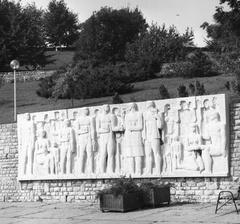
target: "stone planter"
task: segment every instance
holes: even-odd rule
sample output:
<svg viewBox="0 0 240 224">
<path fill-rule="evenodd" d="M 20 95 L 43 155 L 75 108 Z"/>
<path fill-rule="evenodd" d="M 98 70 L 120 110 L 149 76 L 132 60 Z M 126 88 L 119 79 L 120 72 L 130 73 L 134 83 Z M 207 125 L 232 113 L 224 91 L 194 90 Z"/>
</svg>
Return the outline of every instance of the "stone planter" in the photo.
<svg viewBox="0 0 240 224">
<path fill-rule="evenodd" d="M 106 194 L 100 195 L 100 210 L 104 212 L 105 211 L 116 211 L 125 212 L 140 209 L 142 206 L 142 194 L 140 193 L 130 193 L 132 194 L 120 195 L 116 196 L 111 194 Z"/>
<path fill-rule="evenodd" d="M 170 202 L 170 187 L 166 186 L 168 187 L 159 188 L 155 188 L 147 190 L 144 191 L 143 198 L 143 205 L 146 206 L 156 207 L 159 206 L 164 203 L 168 203 L 169 206 Z"/>
</svg>

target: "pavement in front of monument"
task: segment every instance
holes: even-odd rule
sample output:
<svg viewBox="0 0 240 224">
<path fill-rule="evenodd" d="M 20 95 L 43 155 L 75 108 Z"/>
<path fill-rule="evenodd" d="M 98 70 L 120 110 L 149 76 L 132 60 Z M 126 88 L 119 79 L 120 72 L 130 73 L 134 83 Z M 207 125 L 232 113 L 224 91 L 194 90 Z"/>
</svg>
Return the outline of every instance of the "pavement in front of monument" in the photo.
<svg viewBox="0 0 240 224">
<path fill-rule="evenodd" d="M 200 203 L 190 204 L 170 204 L 170 206 L 164 206 L 156 208 L 147 208 L 123 213 L 121 212 L 102 212 L 99 208 L 99 204 L 71 203 L 62 203 L 58 202 L 54 203 L 36 202 L 0 202 L 0 224 L 77 224 L 142 224 L 165 223 L 178 224 L 182 223 L 187 224 L 195 224 L 202 223 L 206 224 L 221 223 L 233 223 L 240 224 L 240 214 L 237 214 L 233 204 L 229 204 L 221 209 L 215 214 L 215 204 L 204 204 Z"/>
</svg>

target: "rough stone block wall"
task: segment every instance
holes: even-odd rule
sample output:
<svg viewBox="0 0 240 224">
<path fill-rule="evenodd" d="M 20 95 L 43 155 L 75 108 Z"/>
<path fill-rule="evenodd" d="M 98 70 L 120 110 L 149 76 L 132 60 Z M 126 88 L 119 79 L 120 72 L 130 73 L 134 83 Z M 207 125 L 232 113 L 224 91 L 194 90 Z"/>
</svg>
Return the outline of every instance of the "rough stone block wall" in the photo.
<svg viewBox="0 0 240 224">
<path fill-rule="evenodd" d="M 93 202 L 91 203 L 97 202 L 96 194 L 98 190 L 110 185 L 112 180 L 55 180 L 23 181 L 19 182 L 17 179 L 18 166 L 17 135 L 17 124 L 5 124 L 0 126 L 0 201 L 35 201 L 39 200 L 50 201 L 75 202 Z M 216 202 L 219 191 L 227 189 L 233 190 L 237 190 L 240 184 L 240 104 L 234 104 L 230 109 L 230 154 L 229 158 L 230 170 L 230 177 L 219 177 L 176 178 L 164 178 L 163 181 L 174 183 L 175 187 L 171 189 L 171 200 L 181 202 Z M 141 179 L 136 179 L 136 182 L 145 181 Z"/>
</svg>

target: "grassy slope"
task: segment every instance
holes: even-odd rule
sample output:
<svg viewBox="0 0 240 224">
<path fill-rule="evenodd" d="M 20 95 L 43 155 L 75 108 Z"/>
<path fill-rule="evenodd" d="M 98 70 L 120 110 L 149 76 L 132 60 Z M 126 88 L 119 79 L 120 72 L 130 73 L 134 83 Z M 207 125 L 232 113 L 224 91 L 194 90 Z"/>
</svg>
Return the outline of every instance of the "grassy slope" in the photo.
<svg viewBox="0 0 240 224">
<path fill-rule="evenodd" d="M 35 82 L 17 83 L 17 113 L 19 114 L 27 112 L 36 112 L 60 109 L 67 108 L 71 108 L 71 100 L 60 100 L 56 102 L 52 99 L 39 98 L 35 92 L 38 87 L 38 83 L 36 80 Z M 196 79 L 191 79 L 173 78 L 169 79 L 165 78 L 161 78 L 142 82 L 134 83 L 135 89 L 134 93 L 120 95 L 124 102 L 129 102 L 134 101 L 138 102 L 148 100 L 155 100 L 159 99 L 158 88 L 161 84 L 164 84 L 173 98 L 177 97 L 177 89 L 179 85 L 183 84 L 187 87 L 190 83 L 194 83 Z M 13 123 L 13 104 L 14 106 L 13 97 L 13 83 L 8 83 L 0 88 L 0 123 Z M 211 94 L 224 93 L 228 92 L 233 101 L 237 101 L 238 99 L 233 93 L 232 91 L 226 91 L 224 86 L 227 81 L 231 82 L 235 78 L 232 76 L 226 76 L 221 76 L 205 78 L 198 78 L 199 82 L 204 84 L 206 92 L 206 94 Z M 80 100 L 74 100 L 75 107 L 88 106 L 101 105 L 107 103 L 112 103 L 112 97 L 106 97 L 102 98 L 98 98 L 90 99 L 84 101 Z"/>
<path fill-rule="evenodd" d="M 17 113 L 19 114 L 29 112 L 36 112 L 60 109 L 67 108 L 71 108 L 71 100 L 60 100 L 56 102 L 52 99 L 46 99 L 37 96 L 36 92 L 39 82 L 35 81 L 36 82 L 17 83 Z M 191 83 L 194 83 L 196 79 L 192 79 L 172 78 L 170 79 L 162 78 L 142 82 L 134 83 L 134 93 L 121 95 L 124 102 L 129 102 L 134 101 L 138 102 L 148 100 L 155 100 L 159 99 L 158 88 L 161 84 L 164 84 L 173 98 L 178 97 L 177 90 L 178 86 L 182 84 L 187 86 Z M 13 122 L 13 112 L 14 108 L 13 95 L 13 83 L 7 83 L 0 88 L 0 122 L 1 124 Z M 198 78 L 198 80 L 205 85 L 206 94 L 214 94 L 227 92 L 224 86 L 227 81 L 231 82 L 235 78 L 232 76 L 221 75 L 223 76 L 204 78 Z M 73 52 L 71 51 L 50 51 L 46 54 L 54 54 L 53 58 L 57 60 L 55 63 L 46 67 L 47 70 L 53 69 L 54 70 L 63 67 L 72 62 Z M 105 103 L 112 103 L 112 97 L 105 97 L 103 98 L 96 98 L 83 101 L 79 100 L 74 100 L 75 107 L 88 106 L 101 105 Z M 230 91 L 228 91 L 233 101 L 239 101 L 237 97 Z"/>
</svg>

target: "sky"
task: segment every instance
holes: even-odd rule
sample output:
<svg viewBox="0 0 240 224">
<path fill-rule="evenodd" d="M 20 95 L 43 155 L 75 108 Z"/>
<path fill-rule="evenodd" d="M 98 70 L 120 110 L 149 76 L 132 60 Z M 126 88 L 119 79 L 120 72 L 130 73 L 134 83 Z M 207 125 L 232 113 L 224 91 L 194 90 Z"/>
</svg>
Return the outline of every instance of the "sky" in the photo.
<svg viewBox="0 0 240 224">
<path fill-rule="evenodd" d="M 129 6 L 132 9 L 138 7 L 141 11 L 148 24 L 156 23 L 161 27 L 164 23 L 168 29 L 173 24 L 181 34 L 186 32 L 187 27 L 192 28 L 194 35 L 194 43 L 199 47 L 205 47 L 205 41 L 203 40 L 207 38 L 207 33 L 200 27 L 205 21 L 211 24 L 214 23 L 213 19 L 213 15 L 215 12 L 216 6 L 220 6 L 219 0 L 64 0 L 70 10 L 74 13 L 78 14 L 79 22 L 83 22 L 89 18 L 92 15 L 93 11 L 97 11 L 106 6 L 112 7 L 114 9 L 118 9 Z M 48 3 L 51 1 L 47 0 L 21 0 L 23 6 L 29 3 L 35 3 L 38 8 L 47 9 Z M 225 4 L 223 9 L 227 10 L 228 8 Z"/>
</svg>

